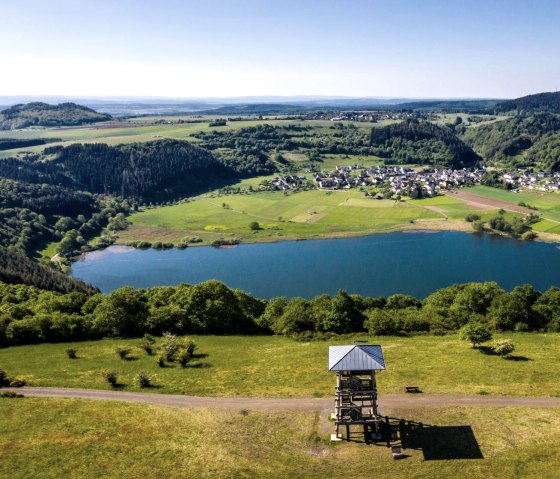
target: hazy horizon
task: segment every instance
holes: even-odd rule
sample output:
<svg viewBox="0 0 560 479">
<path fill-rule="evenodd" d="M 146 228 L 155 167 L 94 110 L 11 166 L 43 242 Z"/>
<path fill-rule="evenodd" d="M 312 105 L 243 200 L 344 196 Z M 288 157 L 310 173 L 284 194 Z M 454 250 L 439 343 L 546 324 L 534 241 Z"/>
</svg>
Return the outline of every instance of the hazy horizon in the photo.
<svg viewBox="0 0 560 479">
<path fill-rule="evenodd" d="M 0 78 L 0 96 L 159 98 L 198 100 L 257 97 L 310 97 L 394 99 L 500 99 L 559 89 L 560 75 L 557 47 L 560 43 L 560 3 L 548 0 L 533 5 L 521 0 L 450 2 L 442 0 L 413 1 L 355 0 L 348 2 L 308 0 L 276 2 L 264 0 L 248 0 L 204 2 L 164 0 L 156 6 L 145 0 L 131 1 L 20 0 L 3 5 L 0 44 L 10 46 L 2 51 L 4 75 Z"/>
</svg>

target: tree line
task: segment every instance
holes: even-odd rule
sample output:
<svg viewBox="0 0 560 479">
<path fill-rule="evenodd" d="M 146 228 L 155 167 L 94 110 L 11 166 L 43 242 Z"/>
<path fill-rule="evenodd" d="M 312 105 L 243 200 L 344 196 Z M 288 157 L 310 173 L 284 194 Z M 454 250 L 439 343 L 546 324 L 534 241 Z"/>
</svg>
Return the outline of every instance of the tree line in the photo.
<svg viewBox="0 0 560 479">
<path fill-rule="evenodd" d="M 136 337 L 147 333 L 157 335 L 167 332 L 175 334 L 275 334 L 308 339 L 325 337 L 331 335 L 364 332 L 374 335 L 445 334 L 454 332 L 468 324 L 484 324 L 493 329 L 503 331 L 560 331 L 560 288 L 554 287 L 543 293 L 526 284 L 507 293 L 494 282 L 458 284 L 438 290 L 422 301 L 404 294 L 374 298 L 339 292 L 336 296 L 321 295 L 311 299 L 278 297 L 268 300 L 258 299 L 243 291 L 229 288 L 221 282 L 212 280 L 195 285 L 181 284 L 174 287 L 163 286 L 146 289 L 121 288 L 108 294 L 79 291 L 64 293 L 44 290 L 31 286 L 0 283 L 0 346 L 60 341 L 75 341 L 105 337 Z"/>
</svg>

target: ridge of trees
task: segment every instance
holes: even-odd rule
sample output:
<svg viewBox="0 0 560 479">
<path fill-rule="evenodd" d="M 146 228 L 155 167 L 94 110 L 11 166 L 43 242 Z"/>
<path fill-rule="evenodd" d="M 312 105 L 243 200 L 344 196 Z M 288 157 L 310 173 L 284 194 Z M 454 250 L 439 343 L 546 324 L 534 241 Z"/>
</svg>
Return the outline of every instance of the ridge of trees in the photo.
<svg viewBox="0 0 560 479">
<path fill-rule="evenodd" d="M 75 291 L 65 294 L 29 286 L 0 283 L 0 346 L 42 342 L 73 341 L 106 337 L 137 337 L 146 333 L 158 335 L 167 332 L 179 334 L 276 334 L 308 339 L 325 337 L 329 335 L 365 332 L 374 335 L 442 334 L 455 332 L 470 322 L 482 323 L 495 330 L 508 331 L 560 331 L 560 288 L 552 287 L 542 294 L 530 285 L 519 286 L 507 293 L 494 282 L 457 284 L 436 291 L 422 301 L 404 294 L 376 298 L 364 297 L 340 291 L 334 297 L 324 294 L 311 299 L 279 297 L 262 301 L 240 290 L 230 288 L 218 281 L 213 280 L 194 285 L 163 286 L 146 289 L 120 288 L 108 294 Z"/>
<path fill-rule="evenodd" d="M 470 145 L 487 161 L 507 168 L 524 167 L 538 167 L 552 171 L 559 170 L 560 138 L 560 116 L 550 113 L 539 113 L 528 116 L 518 116 L 490 124 L 467 129 L 462 136 L 463 140 Z"/>
<path fill-rule="evenodd" d="M 99 292 L 97 288 L 70 277 L 58 270 L 38 263 L 28 258 L 22 254 L 10 248 L 0 248 L 0 282 L 12 285 L 25 285 L 38 288 L 44 290 L 56 291 L 62 293 L 78 292 L 90 295 Z"/>
<path fill-rule="evenodd" d="M 547 112 L 556 113 L 560 114 L 560 92 L 543 92 L 501 102 L 490 108 L 496 113 L 516 111 L 518 113 L 524 113 Z"/>
<path fill-rule="evenodd" d="M 25 128 L 31 126 L 76 126 L 84 124 L 102 121 L 107 121 L 113 118 L 110 115 L 99 113 L 92 109 L 84 106 L 69 102 L 53 105 L 41 102 L 33 102 L 25 104 L 18 104 L 11 107 L 0 112 L 0 130 L 5 130 Z"/>
<path fill-rule="evenodd" d="M 392 158 L 394 163 L 412 163 L 429 164 L 433 166 L 439 165 L 452 168 L 460 168 L 474 165 L 481 159 L 471 148 L 458 138 L 452 128 L 439 126 L 428 121 L 413 119 L 408 119 L 402 122 L 379 128 L 373 128 L 370 137 L 371 145 L 381 148 L 377 155 L 387 158 Z"/>
</svg>

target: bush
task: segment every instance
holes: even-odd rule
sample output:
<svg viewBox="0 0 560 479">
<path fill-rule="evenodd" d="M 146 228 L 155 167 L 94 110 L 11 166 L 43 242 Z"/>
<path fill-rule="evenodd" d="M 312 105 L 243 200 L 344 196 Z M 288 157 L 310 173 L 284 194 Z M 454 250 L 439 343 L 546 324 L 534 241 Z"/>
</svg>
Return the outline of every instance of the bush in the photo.
<svg viewBox="0 0 560 479">
<path fill-rule="evenodd" d="M 4 370 L 0 370 L 0 387 L 6 386 L 9 382 L 9 379 L 7 374 Z"/>
<path fill-rule="evenodd" d="M 116 387 L 118 384 L 118 378 L 119 374 L 117 371 L 113 370 L 104 370 L 102 374 L 104 379 L 113 387 Z"/>
<path fill-rule="evenodd" d="M 261 229 L 260 224 L 258 222 L 254 221 L 249 224 L 249 228 L 253 231 L 256 231 Z"/>
<path fill-rule="evenodd" d="M 155 341 L 154 337 L 149 334 L 145 334 L 140 344 L 139 343 L 139 348 L 145 351 L 148 355 L 152 355 L 153 353 L 153 346 L 155 342 Z"/>
<path fill-rule="evenodd" d="M 6 391 L 1 393 L 0 394 L 0 398 L 22 398 L 25 396 L 12 391 Z"/>
<path fill-rule="evenodd" d="M 145 372 L 140 372 L 136 375 L 136 379 L 138 384 L 141 388 L 147 388 L 152 386 L 152 384 L 153 376 Z"/>
<path fill-rule="evenodd" d="M 152 244 L 152 248 L 157 250 L 159 249 L 163 249 L 163 243 L 159 241 L 157 241 Z"/>
<path fill-rule="evenodd" d="M 184 368 L 192 358 L 192 356 L 196 347 L 195 343 L 191 339 L 185 338 L 182 343 L 180 349 L 177 353 L 175 358 L 179 364 Z"/>
<path fill-rule="evenodd" d="M 68 358 L 72 359 L 76 359 L 77 357 L 77 350 L 72 348 L 70 348 L 66 350 L 66 351 Z"/>
<path fill-rule="evenodd" d="M 161 352 L 165 360 L 169 362 L 173 362 L 180 348 L 180 345 L 177 339 L 176 335 L 169 333 L 164 333 L 162 339 L 163 339 L 161 347 Z"/>
<path fill-rule="evenodd" d="M 508 339 L 503 339 L 505 340 L 501 340 L 497 341 L 493 349 L 495 353 L 503 357 L 504 357 L 512 353 L 515 349 L 515 347 L 512 341 Z"/>
<path fill-rule="evenodd" d="M 127 347 L 123 346 L 120 346 L 115 349 L 115 353 L 123 360 L 128 359 L 131 352 L 131 349 Z"/>
<path fill-rule="evenodd" d="M 158 356 L 156 361 L 157 361 L 158 366 L 162 368 L 165 367 L 165 357 L 163 353 L 160 353 Z"/>
<path fill-rule="evenodd" d="M 26 379 L 22 376 L 16 376 L 16 377 L 12 379 L 9 383 L 9 386 L 17 388 L 22 387 L 26 385 Z"/>
<path fill-rule="evenodd" d="M 474 213 L 470 213 L 465 217 L 465 221 L 470 222 L 472 222 L 477 221 L 481 219 L 480 215 Z"/>
</svg>

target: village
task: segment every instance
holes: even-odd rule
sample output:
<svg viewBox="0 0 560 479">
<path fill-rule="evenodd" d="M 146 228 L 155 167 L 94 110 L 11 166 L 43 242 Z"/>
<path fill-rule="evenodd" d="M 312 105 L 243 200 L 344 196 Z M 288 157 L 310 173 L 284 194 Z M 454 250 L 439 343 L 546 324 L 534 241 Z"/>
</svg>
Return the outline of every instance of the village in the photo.
<svg viewBox="0 0 560 479">
<path fill-rule="evenodd" d="M 378 199 L 395 195 L 405 195 L 415 198 L 431 197 L 437 195 L 439 191 L 459 187 L 470 186 L 481 183 L 487 171 L 485 168 L 472 169 L 436 169 L 429 171 L 416 171 L 412 168 L 397 166 L 387 166 L 383 165 L 368 167 L 358 164 L 344 166 L 336 166 L 334 171 L 329 172 L 317 171 L 312 167 L 305 172 L 312 174 L 312 180 L 303 175 L 289 175 L 277 177 L 265 184 L 281 191 L 312 189 L 332 190 L 371 187 L 381 188 L 384 193 L 375 195 Z M 513 172 L 499 173 L 498 180 L 514 192 L 523 189 L 546 191 L 558 191 L 560 187 L 560 172 L 549 174 L 543 171 L 518 170 Z M 365 194 L 370 195 L 366 190 Z"/>
</svg>

